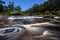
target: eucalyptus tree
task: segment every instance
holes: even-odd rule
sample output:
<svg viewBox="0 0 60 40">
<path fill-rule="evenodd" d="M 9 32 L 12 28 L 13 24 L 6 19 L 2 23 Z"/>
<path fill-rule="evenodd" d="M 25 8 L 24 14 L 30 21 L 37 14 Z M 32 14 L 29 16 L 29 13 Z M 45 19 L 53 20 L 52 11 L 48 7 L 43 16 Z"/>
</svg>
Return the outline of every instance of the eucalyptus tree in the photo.
<svg viewBox="0 0 60 40">
<path fill-rule="evenodd" d="M 14 2 L 9 2 L 8 8 L 10 12 L 11 11 L 14 10 Z"/>
<path fill-rule="evenodd" d="M 16 6 L 18 7 L 15 7 L 15 11 L 17 12 L 17 15 L 22 15 L 21 11 L 21 7 L 20 6 Z"/>
<path fill-rule="evenodd" d="M 2 0 L 0 0 L 0 13 L 4 12 L 3 11 L 3 7 L 5 6 L 2 5 L 6 3 Z"/>
<path fill-rule="evenodd" d="M 15 11 L 21 12 L 21 8 L 22 7 L 19 6 L 15 7 Z"/>
</svg>

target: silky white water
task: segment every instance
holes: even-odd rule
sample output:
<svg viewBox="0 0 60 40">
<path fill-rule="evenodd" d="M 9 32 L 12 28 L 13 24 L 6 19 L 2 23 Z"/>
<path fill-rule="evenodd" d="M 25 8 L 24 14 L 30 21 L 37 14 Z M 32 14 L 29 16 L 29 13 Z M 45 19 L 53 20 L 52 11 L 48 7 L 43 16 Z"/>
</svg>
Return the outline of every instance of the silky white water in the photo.
<svg viewBox="0 0 60 40">
<path fill-rule="evenodd" d="M 38 20 L 36 18 L 40 19 L 39 18 L 43 18 L 43 17 L 37 17 L 37 16 L 26 16 L 24 17 L 24 16 L 17 16 L 15 17 L 15 16 L 12 16 L 7 18 L 9 20 L 12 21 L 12 24 L 14 20 L 19 19 L 19 22 L 22 18 L 24 23 L 27 23 L 27 24 L 24 24 L 24 25 L 18 24 L 17 23 L 13 25 L 5 25 L 5 26 L 10 26 L 5 28 L 0 28 L 0 40 L 3 40 L 4 38 L 7 38 L 6 40 L 15 40 L 15 38 L 16 38 L 22 35 L 25 33 L 25 29 L 31 32 L 31 33 L 33 33 L 33 34 L 41 33 L 41 35 L 33 37 L 36 38 L 36 37 L 47 37 L 48 36 L 51 36 L 47 38 L 50 38 L 50 40 L 59 40 L 60 39 L 60 32 L 52 30 L 42 27 L 42 26 L 46 26 L 48 24 L 48 25 L 53 25 L 53 26 L 56 26 L 57 25 L 51 24 L 49 23 L 50 21 L 49 22 L 43 22 L 43 23 L 35 23 L 35 24 L 29 24 L 29 22 L 31 22 L 32 21 L 33 22 L 32 20 Z M 38 26 L 38 25 L 41 26 L 41 27 L 34 27 L 34 26 Z M 56 21 L 56 20 L 53 20 L 53 21 Z M 22 26 L 22 27 L 19 27 L 19 26 Z M 58 24 L 56 23 L 56 24 Z M 24 29 L 24 28 L 26 28 Z M 31 19 L 31 20 L 30 19 Z M 13 21 L 12 21 L 13 20 Z M 27 22 L 28 22 L 28 23 Z M 59 28 L 60 28 L 60 27 Z"/>
</svg>

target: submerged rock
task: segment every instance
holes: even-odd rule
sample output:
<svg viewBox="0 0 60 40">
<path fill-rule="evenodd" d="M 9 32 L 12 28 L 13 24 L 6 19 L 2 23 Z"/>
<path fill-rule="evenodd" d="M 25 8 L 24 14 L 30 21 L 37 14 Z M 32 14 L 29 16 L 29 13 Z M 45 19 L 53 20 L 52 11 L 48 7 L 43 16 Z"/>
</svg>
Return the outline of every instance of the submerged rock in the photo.
<svg viewBox="0 0 60 40">
<path fill-rule="evenodd" d="M 0 28 L 0 40 L 17 40 L 17 38 L 22 36 L 24 34 L 25 30 L 23 28 L 15 27 L 9 27 L 5 28 Z"/>
</svg>

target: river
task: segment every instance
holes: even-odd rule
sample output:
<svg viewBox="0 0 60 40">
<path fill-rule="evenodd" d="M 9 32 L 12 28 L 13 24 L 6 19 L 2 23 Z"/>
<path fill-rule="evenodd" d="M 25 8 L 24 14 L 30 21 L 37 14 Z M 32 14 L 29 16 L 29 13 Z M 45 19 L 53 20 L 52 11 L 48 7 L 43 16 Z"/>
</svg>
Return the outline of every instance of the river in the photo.
<svg viewBox="0 0 60 40">
<path fill-rule="evenodd" d="M 0 40 L 18 40 L 15 38 L 21 37 L 25 32 L 25 28 L 24 28 L 20 25 L 26 26 L 24 27 L 31 26 L 31 24 L 36 25 L 40 24 L 38 25 L 41 25 L 41 23 L 45 23 L 46 24 L 45 22 L 48 22 L 53 24 L 58 25 L 58 26 L 50 28 L 48 27 L 49 28 L 42 27 L 38 27 L 39 30 L 37 30 L 38 29 L 34 27 L 33 29 L 37 29 L 35 30 L 40 31 L 42 32 L 39 32 L 43 34 L 40 36 L 41 35 L 37 36 L 33 37 L 35 38 L 36 37 L 40 37 L 43 36 L 41 37 L 46 37 L 47 35 L 48 39 L 51 40 L 60 40 L 60 29 L 59 31 L 60 27 L 60 22 L 55 20 L 56 19 L 50 19 L 41 17 L 33 16 L 13 16 L 6 18 L 10 21 L 8 22 L 12 24 L 13 25 L 5 25 L 9 27 L 1 28 L 0 29 Z M 35 23 L 39 23 L 37 24 Z M 31 28 L 31 30 L 32 30 L 32 29 Z M 54 30 L 53 31 L 53 29 L 54 29 Z M 58 31 L 55 31 L 56 30 Z M 49 36 L 50 37 L 48 37 L 48 36 Z"/>
</svg>

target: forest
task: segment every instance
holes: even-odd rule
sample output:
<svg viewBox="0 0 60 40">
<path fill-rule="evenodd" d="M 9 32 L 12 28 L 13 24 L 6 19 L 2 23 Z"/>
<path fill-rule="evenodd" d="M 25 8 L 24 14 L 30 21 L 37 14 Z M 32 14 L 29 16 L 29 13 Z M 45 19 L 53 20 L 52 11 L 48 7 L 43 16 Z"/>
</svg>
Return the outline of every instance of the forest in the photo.
<svg viewBox="0 0 60 40">
<path fill-rule="evenodd" d="M 23 12 L 20 6 L 21 5 L 14 7 L 14 2 L 9 2 L 9 5 L 7 6 L 3 4 L 7 3 L 1 0 L 0 1 L 0 15 L 8 16 L 15 15 L 28 16 L 33 16 L 31 15 L 36 16 L 44 16 L 49 17 L 60 16 L 60 0 L 48 0 L 46 1 L 42 4 L 34 4 L 33 7 L 30 8 L 24 11 Z"/>
</svg>

